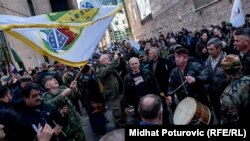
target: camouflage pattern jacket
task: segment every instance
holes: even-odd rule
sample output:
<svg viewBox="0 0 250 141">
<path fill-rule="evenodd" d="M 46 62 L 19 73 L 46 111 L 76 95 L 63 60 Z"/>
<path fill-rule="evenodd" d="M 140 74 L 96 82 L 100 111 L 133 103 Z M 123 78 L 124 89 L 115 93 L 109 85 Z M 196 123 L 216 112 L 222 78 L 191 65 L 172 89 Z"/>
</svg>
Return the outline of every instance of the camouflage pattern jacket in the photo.
<svg viewBox="0 0 250 141">
<path fill-rule="evenodd" d="M 236 76 L 231 82 L 225 89 L 221 97 L 221 110 L 220 108 L 221 116 L 221 123 L 224 124 L 232 124 L 249 125 L 250 122 L 249 121 L 250 93 L 250 78 L 249 76 L 245 76 L 241 77 L 242 76 Z"/>
<path fill-rule="evenodd" d="M 65 128 L 64 131 L 66 135 L 70 138 L 73 138 L 75 139 L 75 134 L 82 130 L 83 122 L 80 116 L 77 112 L 74 106 L 68 96 L 66 97 L 61 97 L 60 94 L 67 88 L 65 87 L 60 87 L 60 88 L 57 93 L 53 94 L 49 92 L 44 93 L 42 97 L 44 101 L 51 104 L 57 109 L 60 111 L 63 106 L 67 105 L 69 110 L 68 115 L 68 124 Z M 76 91 L 69 95 L 72 96 L 76 95 Z M 84 136 L 84 132 L 80 133 L 83 134 L 83 138 L 85 138 Z M 81 139 L 78 141 L 82 141 L 86 139 Z M 74 137 L 72 137 L 73 135 Z M 68 139 L 70 140 L 72 139 Z"/>
</svg>

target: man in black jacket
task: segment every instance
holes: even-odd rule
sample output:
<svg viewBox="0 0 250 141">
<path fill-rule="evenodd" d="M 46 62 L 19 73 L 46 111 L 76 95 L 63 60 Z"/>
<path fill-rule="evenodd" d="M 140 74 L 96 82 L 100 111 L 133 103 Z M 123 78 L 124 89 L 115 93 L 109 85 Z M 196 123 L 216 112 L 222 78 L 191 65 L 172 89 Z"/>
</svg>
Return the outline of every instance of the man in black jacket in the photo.
<svg viewBox="0 0 250 141">
<path fill-rule="evenodd" d="M 234 37 L 235 41 L 234 44 L 240 52 L 239 57 L 241 61 L 242 67 L 243 67 L 242 69 L 243 75 L 250 75 L 250 28 L 238 28 L 235 33 L 235 39 Z"/>
<path fill-rule="evenodd" d="M 51 140 L 52 141 L 62 141 L 66 140 L 66 137 L 62 129 L 67 123 L 67 116 L 59 113 L 59 112 L 50 105 L 43 102 L 42 101 L 40 93 L 40 87 L 38 84 L 32 83 L 32 84 L 24 88 L 21 92 L 23 103 L 22 107 L 18 109 L 18 114 L 23 124 L 27 129 L 19 139 L 22 140 L 28 141 L 32 141 L 37 138 L 36 137 L 38 130 L 40 126 L 45 126 L 46 124 L 50 125 L 53 129 L 54 133 L 54 135 Z"/>
</svg>

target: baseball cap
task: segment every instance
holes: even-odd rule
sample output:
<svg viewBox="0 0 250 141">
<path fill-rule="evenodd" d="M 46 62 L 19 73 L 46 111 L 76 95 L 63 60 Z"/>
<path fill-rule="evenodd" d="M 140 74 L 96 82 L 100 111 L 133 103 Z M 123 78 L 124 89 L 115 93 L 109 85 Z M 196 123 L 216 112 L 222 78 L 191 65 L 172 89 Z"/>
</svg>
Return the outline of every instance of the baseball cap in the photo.
<svg viewBox="0 0 250 141">
<path fill-rule="evenodd" d="M 145 56 L 145 51 L 140 51 L 139 53 L 139 57 L 141 57 Z"/>
</svg>

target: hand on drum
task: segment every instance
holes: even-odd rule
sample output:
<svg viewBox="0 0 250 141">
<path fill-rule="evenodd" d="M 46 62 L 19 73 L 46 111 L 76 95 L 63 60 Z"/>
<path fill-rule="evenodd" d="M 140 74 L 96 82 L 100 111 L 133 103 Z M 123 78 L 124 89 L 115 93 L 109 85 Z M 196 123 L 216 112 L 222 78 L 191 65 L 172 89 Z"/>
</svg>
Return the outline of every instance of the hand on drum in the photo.
<svg viewBox="0 0 250 141">
<path fill-rule="evenodd" d="M 172 103 L 172 97 L 171 96 L 167 96 L 166 99 L 166 103 L 169 105 L 173 104 Z"/>
</svg>

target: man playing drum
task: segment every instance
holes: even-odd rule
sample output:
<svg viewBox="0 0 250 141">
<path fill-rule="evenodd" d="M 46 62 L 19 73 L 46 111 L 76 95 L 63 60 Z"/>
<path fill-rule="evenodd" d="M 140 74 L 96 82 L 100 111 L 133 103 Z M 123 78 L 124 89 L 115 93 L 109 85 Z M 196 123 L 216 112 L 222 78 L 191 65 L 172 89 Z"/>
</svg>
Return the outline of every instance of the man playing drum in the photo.
<svg viewBox="0 0 250 141">
<path fill-rule="evenodd" d="M 200 64 L 196 62 L 191 62 L 188 60 L 189 56 L 189 51 L 184 48 L 180 48 L 175 50 L 175 59 L 177 67 L 173 69 L 170 75 L 169 82 L 168 94 L 166 102 L 171 105 L 171 103 L 175 105 L 174 100 L 174 93 L 179 101 L 181 101 L 188 96 L 189 97 L 191 97 L 195 99 L 203 104 L 208 105 L 208 101 L 206 95 L 206 93 L 204 93 L 204 86 L 200 83 L 194 82 L 190 83 L 186 80 L 187 76 L 199 76 L 201 72 L 202 68 Z M 175 111 L 176 106 L 171 106 L 172 110 Z"/>
</svg>

